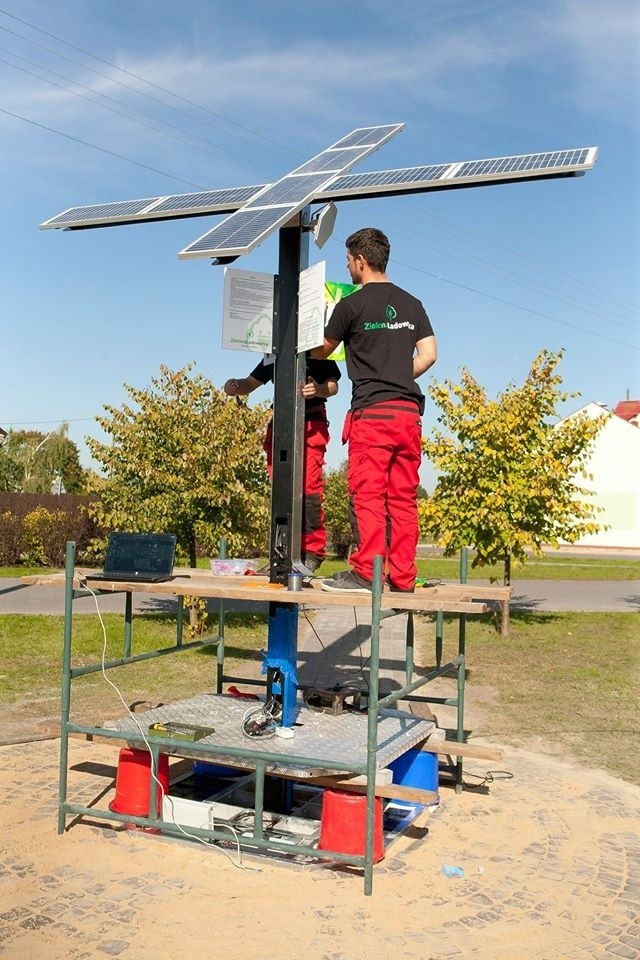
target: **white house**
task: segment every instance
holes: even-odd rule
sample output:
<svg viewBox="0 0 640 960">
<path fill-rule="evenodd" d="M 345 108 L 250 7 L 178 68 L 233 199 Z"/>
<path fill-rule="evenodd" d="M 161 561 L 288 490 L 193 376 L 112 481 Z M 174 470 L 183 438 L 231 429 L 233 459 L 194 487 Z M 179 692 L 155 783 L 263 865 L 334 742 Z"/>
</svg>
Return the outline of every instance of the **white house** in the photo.
<svg viewBox="0 0 640 960">
<path fill-rule="evenodd" d="M 569 417 L 585 412 L 592 420 L 605 415 L 606 420 L 593 443 L 590 457 L 585 466 L 592 479 L 577 477 L 579 486 L 592 491 L 592 501 L 603 510 L 596 515 L 597 522 L 609 528 L 598 533 L 586 536 L 575 543 L 579 546 L 640 549 L 640 427 L 596 403 L 589 403 Z"/>
</svg>

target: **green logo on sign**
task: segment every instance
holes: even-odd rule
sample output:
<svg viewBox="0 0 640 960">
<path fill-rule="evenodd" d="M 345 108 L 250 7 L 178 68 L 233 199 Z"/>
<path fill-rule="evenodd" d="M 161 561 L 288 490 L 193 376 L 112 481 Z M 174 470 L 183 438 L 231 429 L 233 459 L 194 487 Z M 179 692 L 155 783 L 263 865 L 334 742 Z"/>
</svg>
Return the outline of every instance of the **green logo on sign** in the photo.
<svg viewBox="0 0 640 960">
<path fill-rule="evenodd" d="M 393 306 L 387 304 L 385 312 L 388 319 L 392 321 L 397 317 L 397 313 Z"/>
</svg>

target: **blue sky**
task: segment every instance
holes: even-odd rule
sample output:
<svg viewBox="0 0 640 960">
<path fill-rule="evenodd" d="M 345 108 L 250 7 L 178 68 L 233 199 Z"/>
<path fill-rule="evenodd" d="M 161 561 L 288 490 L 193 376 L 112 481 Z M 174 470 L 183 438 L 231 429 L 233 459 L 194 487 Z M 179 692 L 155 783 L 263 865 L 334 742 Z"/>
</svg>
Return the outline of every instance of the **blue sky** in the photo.
<svg viewBox="0 0 640 960">
<path fill-rule="evenodd" d="M 73 205 L 147 197 L 274 180 L 357 126 L 404 121 L 406 130 L 357 168 L 369 170 L 596 145 L 601 150 L 596 169 L 581 178 L 342 203 L 332 239 L 321 251 L 311 246 L 311 263 L 326 259 L 328 279 L 347 281 L 343 240 L 353 229 L 370 224 L 382 228 L 392 241 L 389 277 L 422 299 L 437 334 L 440 356 L 428 379 L 457 379 L 463 365 L 494 395 L 512 381 L 521 382 L 539 349 L 566 350 L 561 369 L 566 389 L 582 393 L 562 413 L 593 400 L 613 406 L 627 394 L 640 398 L 639 272 L 640 254 L 640 100 L 639 13 L 634 0 L 546 0 L 534 5 L 516 0 L 395 0 L 394 4 L 364 0 L 360 4 L 182 0 L 179 4 L 156 0 L 56 2 L 0 0 L 0 165 L 4 214 L 0 426 L 48 431 L 66 420 L 86 466 L 90 463 L 82 438 L 99 432 L 93 419 L 105 404 L 121 405 L 124 382 L 143 388 L 164 363 L 175 369 L 191 361 L 217 385 L 249 371 L 257 355 L 221 350 L 222 271 L 205 260 L 179 261 L 175 254 L 216 222 L 213 218 L 75 232 L 38 231 L 38 223 Z M 338 439 L 350 391 L 345 373 L 340 396 L 329 406 L 333 432 L 328 465 L 335 468 L 345 456 Z M 277 270 L 277 241 L 270 239 L 235 267 L 270 272 Z M 435 412 L 427 408 L 425 432 Z M 270 399 L 267 387 L 255 399 Z"/>
</svg>

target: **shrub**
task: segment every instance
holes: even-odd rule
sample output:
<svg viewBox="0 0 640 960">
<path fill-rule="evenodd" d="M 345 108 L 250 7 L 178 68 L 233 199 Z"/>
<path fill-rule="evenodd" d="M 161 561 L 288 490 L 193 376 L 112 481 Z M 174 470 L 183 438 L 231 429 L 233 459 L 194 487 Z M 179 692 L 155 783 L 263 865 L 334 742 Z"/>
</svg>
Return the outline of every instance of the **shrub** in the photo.
<svg viewBox="0 0 640 960">
<path fill-rule="evenodd" d="M 0 564 L 11 566 L 19 563 L 21 554 L 22 526 L 22 520 L 9 511 L 0 512 Z"/>
<path fill-rule="evenodd" d="M 330 471 L 325 475 L 323 506 L 328 539 L 330 548 L 338 558 L 343 559 L 348 556 L 353 536 L 349 513 L 349 498 L 346 474 L 346 462 L 338 470 Z"/>
<path fill-rule="evenodd" d="M 23 526 L 23 546 L 28 563 L 36 565 L 63 566 L 65 558 L 65 549 L 67 540 L 73 539 L 75 524 L 75 519 L 63 510 L 50 511 L 43 507 L 38 507 L 24 517 Z"/>
</svg>

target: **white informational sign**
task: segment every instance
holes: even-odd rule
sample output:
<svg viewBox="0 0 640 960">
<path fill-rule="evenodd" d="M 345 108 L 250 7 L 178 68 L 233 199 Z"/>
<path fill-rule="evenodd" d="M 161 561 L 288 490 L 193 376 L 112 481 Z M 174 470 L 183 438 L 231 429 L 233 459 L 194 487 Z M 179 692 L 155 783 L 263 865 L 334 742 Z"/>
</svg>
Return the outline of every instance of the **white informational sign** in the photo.
<svg viewBox="0 0 640 960">
<path fill-rule="evenodd" d="M 298 337 L 298 354 L 322 345 L 324 341 L 325 295 L 325 262 L 323 261 L 300 272 L 299 284 Z"/>
<path fill-rule="evenodd" d="M 222 348 L 264 353 L 271 353 L 272 346 L 274 276 L 269 274 L 225 268 L 224 277 Z"/>
</svg>

